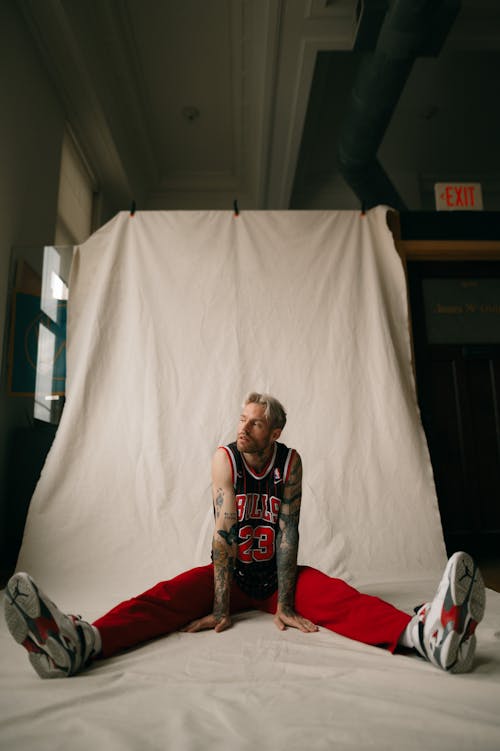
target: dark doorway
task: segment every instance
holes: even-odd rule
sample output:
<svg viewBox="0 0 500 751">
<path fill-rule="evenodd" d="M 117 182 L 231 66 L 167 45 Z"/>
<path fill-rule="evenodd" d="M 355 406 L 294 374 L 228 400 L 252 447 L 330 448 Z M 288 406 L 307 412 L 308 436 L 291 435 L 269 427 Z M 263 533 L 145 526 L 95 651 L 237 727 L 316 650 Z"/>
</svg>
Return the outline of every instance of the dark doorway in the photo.
<svg viewBox="0 0 500 751">
<path fill-rule="evenodd" d="M 408 266 L 410 296 L 413 324 L 418 397 L 432 462 L 445 539 L 449 555 L 456 549 L 465 549 L 483 559 L 500 551 L 500 262 L 410 262 Z"/>
</svg>

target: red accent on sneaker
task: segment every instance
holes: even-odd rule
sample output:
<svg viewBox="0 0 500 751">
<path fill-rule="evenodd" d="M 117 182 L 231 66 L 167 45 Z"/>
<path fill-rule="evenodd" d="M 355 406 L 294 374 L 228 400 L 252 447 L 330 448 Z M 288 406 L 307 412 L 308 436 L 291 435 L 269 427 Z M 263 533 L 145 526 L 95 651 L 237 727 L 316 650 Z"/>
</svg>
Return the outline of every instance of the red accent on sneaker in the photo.
<svg viewBox="0 0 500 751">
<path fill-rule="evenodd" d="M 22 645 L 28 652 L 33 653 L 38 653 L 38 654 L 42 653 L 42 650 L 29 638 L 31 637 L 26 637 L 26 638 L 22 643 Z"/>
<path fill-rule="evenodd" d="M 46 641 L 49 635 L 57 634 L 59 630 L 57 624 L 53 618 L 45 618 L 41 616 L 35 620 L 35 624 L 40 636 L 43 641 Z"/>
<path fill-rule="evenodd" d="M 441 622 L 444 627 L 450 622 L 454 625 L 454 630 L 457 630 L 456 627 L 459 621 L 459 614 L 460 612 L 458 606 L 454 605 L 450 609 L 449 611 L 442 610 L 441 617 Z"/>
<path fill-rule="evenodd" d="M 464 640 L 468 639 L 475 631 L 478 624 L 478 622 L 474 620 L 471 619 L 467 627 L 466 633 L 464 636 Z"/>
</svg>

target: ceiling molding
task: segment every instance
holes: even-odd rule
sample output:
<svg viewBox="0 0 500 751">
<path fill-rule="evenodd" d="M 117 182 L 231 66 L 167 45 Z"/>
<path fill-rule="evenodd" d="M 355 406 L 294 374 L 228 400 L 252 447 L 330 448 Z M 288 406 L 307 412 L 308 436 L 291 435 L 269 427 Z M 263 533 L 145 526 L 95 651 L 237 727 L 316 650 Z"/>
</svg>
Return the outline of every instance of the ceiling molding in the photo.
<svg viewBox="0 0 500 751">
<path fill-rule="evenodd" d="M 141 201 L 155 174 L 154 165 L 148 146 L 151 140 L 145 136 L 145 125 L 140 115 L 140 106 L 135 106 L 137 94 L 136 75 L 131 64 L 132 54 L 124 45 L 125 25 L 122 14 L 123 4 L 107 0 L 82 3 L 77 0 L 66 1 L 62 4 L 67 18 L 77 40 L 83 74 L 93 90 L 98 108 L 114 141 L 114 145 L 127 175 L 132 197 Z M 74 98 L 78 101 L 79 89 L 74 91 Z"/>
<path fill-rule="evenodd" d="M 153 145 L 153 134 L 150 125 L 152 121 L 148 100 L 144 93 L 146 89 L 146 83 L 139 56 L 127 3 L 116 4 L 109 0 L 99 0 L 99 9 L 103 15 L 107 54 L 112 54 L 112 68 L 120 73 L 120 97 L 126 105 L 124 114 L 127 119 L 128 130 L 131 134 L 135 147 L 139 149 L 140 158 L 146 172 L 148 183 L 158 179 L 157 157 Z"/>
<path fill-rule="evenodd" d="M 244 2 L 240 0 L 232 0 L 228 4 L 228 24 L 230 31 L 230 59 L 228 67 L 230 72 L 230 89 L 228 94 L 230 98 L 231 126 L 230 159 L 232 167 L 230 171 L 218 171 L 168 170 L 159 175 L 148 194 L 148 202 L 159 203 L 163 194 L 167 203 L 171 198 L 172 194 L 178 191 L 184 194 L 190 190 L 197 195 L 209 195 L 213 192 L 229 191 L 240 194 L 247 193 L 248 188 L 244 149 L 245 138 L 245 116 L 252 103 L 248 101 L 248 96 L 244 55 L 244 43 L 247 36 L 247 31 L 244 25 Z M 157 162 L 161 161 L 158 155 Z"/>
<path fill-rule="evenodd" d="M 355 25 L 354 3 L 342 3 L 342 12 L 332 16 L 328 15 L 329 20 L 319 19 L 308 15 L 311 3 L 306 0 L 300 16 L 297 11 L 297 3 L 288 2 L 285 9 L 287 16 L 284 20 L 282 35 L 286 43 L 282 44 L 277 81 L 277 92 L 268 186 L 266 196 L 266 207 L 274 209 L 285 209 L 289 207 L 315 66 L 317 53 L 321 51 L 340 50 L 351 50 L 353 41 Z"/>
<path fill-rule="evenodd" d="M 165 173 L 160 176 L 156 187 L 151 190 L 148 199 L 155 204 L 161 201 L 161 195 L 165 193 L 165 201 L 169 202 L 174 191 L 179 190 L 185 195 L 190 186 L 197 196 L 209 196 L 210 192 L 230 191 L 234 198 L 243 199 L 247 208 L 265 208 L 264 195 L 268 172 L 271 124 L 274 113 L 275 81 L 280 15 L 282 0 L 268 0 L 264 3 L 257 3 L 253 0 L 231 0 L 229 22 L 231 33 L 231 95 L 232 139 L 231 148 L 233 169 L 229 172 L 194 172 L 189 170 Z"/>
<path fill-rule="evenodd" d="M 244 111 L 242 132 L 244 137 L 243 146 L 243 168 L 246 175 L 245 187 L 251 202 L 247 204 L 257 209 L 266 209 L 266 195 L 273 124 L 275 113 L 276 90 L 283 0 L 269 0 L 265 3 L 257 3 L 253 0 L 244 0 L 244 88 L 245 94 L 243 103 Z"/>
<path fill-rule="evenodd" d="M 176 0 L 13 0 L 23 15 L 68 122 L 111 211 L 128 208 L 132 199 L 142 208 L 227 208 L 235 198 L 243 209 L 288 209 L 293 197 L 294 207 L 321 205 L 344 207 L 353 197 L 339 177 L 334 151 L 338 128 L 358 59 L 354 50 L 361 7 L 383 5 L 384 0 L 318 0 Z M 419 171 L 436 172 L 446 164 L 462 163 L 495 172 L 498 161 L 495 137 L 500 111 L 496 98 L 480 93 L 497 65 L 500 46 L 500 16 L 498 0 L 463 0 L 461 10 L 446 41 L 444 54 L 416 66 L 391 125 L 392 130 L 382 146 L 384 157 L 406 186 L 418 183 Z M 323 90 L 317 92 L 321 80 L 320 52 L 338 52 Z M 188 123 L 181 113 L 187 104 L 199 108 L 200 118 Z M 464 110 L 463 88 L 467 88 L 474 119 Z M 464 126 L 475 133 L 474 149 L 466 149 L 471 138 L 464 135 Z M 368 31 L 377 33 L 368 18 Z"/>
<path fill-rule="evenodd" d="M 249 105 L 247 100 L 248 94 L 246 83 L 243 44 L 245 38 L 244 17 L 244 7 L 242 2 L 233 2 L 229 4 L 231 39 L 231 68 L 232 128 L 232 160 L 233 166 L 232 175 L 237 189 L 244 190 L 246 173 L 244 166 L 245 119 L 246 110 Z"/>
<path fill-rule="evenodd" d="M 131 188 L 126 170 L 116 148 L 115 141 L 86 70 L 85 60 L 81 53 L 78 36 L 74 32 L 60 0 L 46 0 L 42 3 L 31 0 L 18 0 L 18 5 L 48 73 L 67 119 L 76 138 L 99 183 L 99 187 L 113 196 L 115 205 L 130 200 Z"/>
</svg>

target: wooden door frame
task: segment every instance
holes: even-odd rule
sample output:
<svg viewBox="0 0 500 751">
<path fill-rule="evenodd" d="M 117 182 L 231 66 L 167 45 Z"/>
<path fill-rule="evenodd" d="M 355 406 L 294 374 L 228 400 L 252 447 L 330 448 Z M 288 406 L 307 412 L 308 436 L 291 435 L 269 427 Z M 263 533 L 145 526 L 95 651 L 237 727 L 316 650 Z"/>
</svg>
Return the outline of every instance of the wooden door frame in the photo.
<svg viewBox="0 0 500 751">
<path fill-rule="evenodd" d="M 387 224 L 393 236 L 396 249 L 402 259 L 405 266 L 407 261 L 474 261 L 500 260 L 500 239 L 496 240 L 444 240 L 440 239 L 410 240 L 401 238 L 401 232 L 400 213 L 390 209 L 387 214 Z"/>
<path fill-rule="evenodd" d="M 387 225 L 393 236 L 395 247 L 402 261 L 406 279 L 407 305 L 413 372 L 416 379 L 413 325 L 410 301 L 407 263 L 417 261 L 425 262 L 440 261 L 450 262 L 469 261 L 500 261 L 500 240 L 469 240 L 465 241 L 457 240 L 428 239 L 410 240 L 401 238 L 401 224 L 399 212 L 389 209 L 386 216 Z"/>
<path fill-rule="evenodd" d="M 500 240 L 456 240 L 428 239 L 410 240 L 401 238 L 401 226 L 399 213 L 389 209 L 387 216 L 387 224 L 393 236 L 396 249 L 401 259 L 406 279 L 408 320 L 413 370 L 416 386 L 418 382 L 415 359 L 415 346 L 411 305 L 408 266 L 409 262 L 421 262 L 427 264 L 434 262 L 443 262 L 452 264 L 456 262 L 500 262 Z M 472 545 L 472 538 L 466 535 L 463 541 L 458 538 L 454 541 L 461 548 Z M 477 548 L 473 551 L 476 556 L 480 554 L 486 558 L 492 551 Z M 498 537 L 492 536 L 493 550 L 498 551 Z M 482 538 L 480 545 L 484 546 L 485 542 Z"/>
</svg>

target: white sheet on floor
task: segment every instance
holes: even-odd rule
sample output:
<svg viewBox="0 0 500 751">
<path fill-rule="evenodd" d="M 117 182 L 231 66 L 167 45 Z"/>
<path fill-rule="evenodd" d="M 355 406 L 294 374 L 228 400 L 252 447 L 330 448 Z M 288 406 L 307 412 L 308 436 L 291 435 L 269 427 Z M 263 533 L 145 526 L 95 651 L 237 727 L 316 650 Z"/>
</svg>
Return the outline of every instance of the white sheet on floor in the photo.
<svg viewBox="0 0 500 751">
<path fill-rule="evenodd" d="M 13 646 L 3 623 L 0 629 L 0 748 L 12 751 L 52 751 L 56 749 L 122 751 L 222 751 L 253 751 L 257 748 L 268 751 L 498 751 L 500 744 L 500 595 L 489 592 L 487 616 L 478 629 L 479 643 L 474 672 L 464 675 L 447 675 L 415 656 L 394 655 L 344 638 L 322 629 L 316 634 L 302 634 L 294 630 L 278 633 L 269 615 L 255 612 L 237 615 L 232 629 L 224 633 L 175 634 L 96 665 L 89 671 L 69 680 L 42 681 L 33 673 L 21 648 Z M 406 610 L 433 591 L 436 581 L 402 582 L 396 584 L 378 583 L 363 588 L 383 596 Z"/>
<path fill-rule="evenodd" d="M 290 419 L 282 438 L 301 452 L 305 468 L 300 559 L 333 574 L 345 576 L 408 611 L 432 593 L 445 557 L 430 465 L 417 409 L 411 367 L 404 274 L 385 223 L 385 209 L 379 208 L 362 217 L 356 212 L 244 212 L 236 219 L 228 212 L 122 213 L 77 250 L 71 280 L 68 365 L 68 400 L 58 434 L 32 503 L 18 568 L 29 570 L 65 610 L 96 617 L 113 604 L 161 579 L 209 559 L 212 518 L 209 468 L 215 446 L 234 437 L 242 395 L 249 389 L 270 390 L 286 404 Z M 0 627 L 0 746 L 15 751 L 103 748 L 107 751 L 246 749 L 341 749 L 497 751 L 500 746 L 500 596 L 491 593 L 473 674 L 449 677 L 418 658 L 391 655 L 322 630 L 318 634 L 278 633 L 267 614 L 239 614 L 233 629 L 222 634 L 176 634 L 101 663 L 75 679 L 43 682 L 32 672 L 23 649 L 14 645 L 3 622 Z"/>
</svg>

